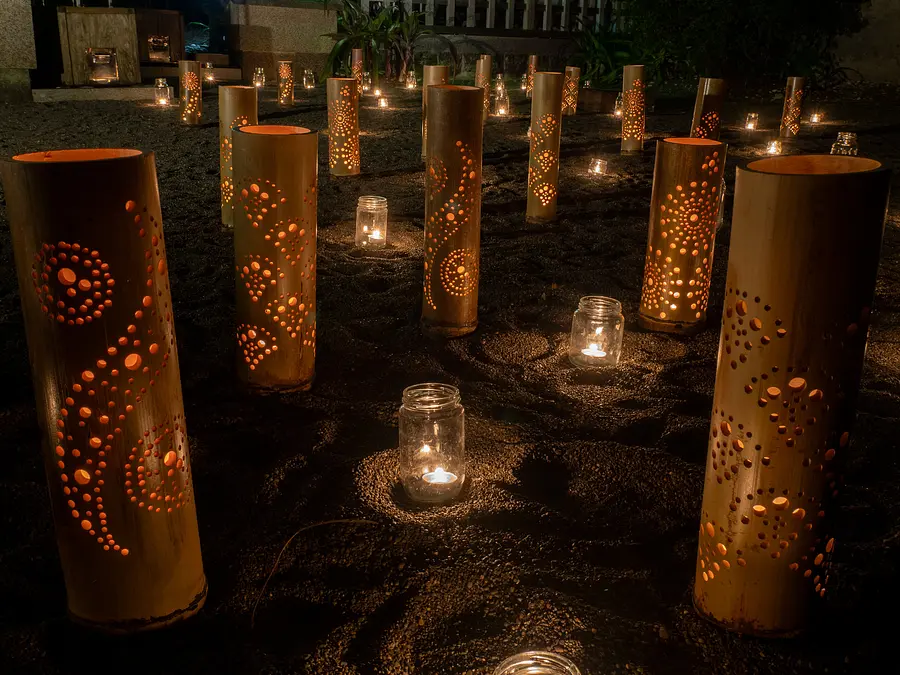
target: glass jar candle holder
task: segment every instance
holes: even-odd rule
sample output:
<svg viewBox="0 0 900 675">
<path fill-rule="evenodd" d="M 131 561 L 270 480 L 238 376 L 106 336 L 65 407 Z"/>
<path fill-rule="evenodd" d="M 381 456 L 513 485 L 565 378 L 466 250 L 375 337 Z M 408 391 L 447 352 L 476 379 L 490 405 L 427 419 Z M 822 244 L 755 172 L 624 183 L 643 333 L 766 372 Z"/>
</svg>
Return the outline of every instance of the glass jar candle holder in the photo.
<svg viewBox="0 0 900 675">
<path fill-rule="evenodd" d="M 602 159 L 598 158 L 593 158 L 590 163 L 590 166 L 589 170 L 592 175 L 606 175 L 608 172 L 608 164 L 607 160 Z"/>
<path fill-rule="evenodd" d="M 263 67 L 258 67 L 254 69 L 252 79 L 252 83 L 255 87 L 259 88 L 264 87 L 266 82 L 265 71 Z"/>
<path fill-rule="evenodd" d="M 494 671 L 494 675 L 581 675 L 580 671 L 574 663 L 565 657 L 555 653 L 538 651 L 528 651 L 516 655 L 506 660 Z"/>
<path fill-rule="evenodd" d="M 509 96 L 505 88 L 503 88 L 498 90 L 494 98 L 494 115 L 503 117 L 509 114 L 510 108 Z"/>
<path fill-rule="evenodd" d="M 372 87 L 372 80 L 371 73 L 365 71 L 362 76 L 361 84 L 361 88 L 363 92 L 369 92 Z"/>
<path fill-rule="evenodd" d="M 857 135 L 853 132 L 838 132 L 837 140 L 832 146 L 830 154 L 835 155 L 858 156 L 858 150 Z"/>
<path fill-rule="evenodd" d="M 444 502 L 453 499 L 460 493 L 465 477 L 465 455 L 464 410 L 460 403 L 460 392 L 455 386 L 439 383 L 424 383 L 408 387 L 403 391 L 402 402 L 399 414 L 400 478 L 405 493 L 414 501 L 428 503 Z"/>
<path fill-rule="evenodd" d="M 378 100 L 378 107 L 381 108 L 387 108 L 389 107 L 388 100 L 386 97 L 379 97 Z"/>
<path fill-rule="evenodd" d="M 585 89 L 591 89 L 592 85 L 591 84 L 591 79 L 587 79 L 583 81 L 582 88 Z"/>
<path fill-rule="evenodd" d="M 527 73 L 521 76 L 521 78 L 520 87 L 522 91 L 527 91 L 528 82 L 528 78 Z"/>
<path fill-rule="evenodd" d="M 783 147 L 781 140 L 771 140 L 767 142 L 766 153 L 769 155 L 778 155 L 782 154 Z"/>
<path fill-rule="evenodd" d="M 810 124 L 816 125 L 824 121 L 824 114 L 820 111 L 813 111 L 810 115 L 809 120 Z"/>
<path fill-rule="evenodd" d="M 214 83 L 215 79 L 214 64 L 210 62 L 203 63 L 204 73 L 204 80 L 209 84 Z"/>
<path fill-rule="evenodd" d="M 623 116 L 624 110 L 624 95 L 620 92 L 617 96 L 614 106 L 614 110 L 613 112 L 615 117 L 620 118 Z"/>
<path fill-rule="evenodd" d="M 494 82 L 494 88 L 496 92 L 505 91 L 506 87 L 504 76 L 504 74 L 499 72 L 495 75 Z"/>
<path fill-rule="evenodd" d="M 412 69 L 406 72 L 405 81 L 405 85 L 407 89 L 415 89 L 417 85 L 417 81 L 415 73 Z"/>
<path fill-rule="evenodd" d="M 751 112 L 747 114 L 745 125 L 745 129 L 750 130 L 756 130 L 759 125 L 759 114 L 755 112 Z"/>
<path fill-rule="evenodd" d="M 612 298 L 601 296 L 587 296 L 580 299 L 579 306 L 573 316 L 569 349 L 569 361 L 578 368 L 589 369 L 605 366 L 616 366 L 620 359 L 624 327 L 624 319 L 620 302 Z"/>
<path fill-rule="evenodd" d="M 172 89 L 168 86 L 166 78 L 156 78 L 154 88 L 154 98 L 157 105 L 165 107 L 169 105 L 172 97 Z"/>
<path fill-rule="evenodd" d="M 384 248 L 386 245 L 388 217 L 388 206 L 386 198 L 379 196 L 361 196 L 358 200 L 355 245 L 370 249 Z"/>
<path fill-rule="evenodd" d="M 380 88 L 374 88 L 373 92 L 373 96 L 377 98 L 381 98 L 382 94 L 382 92 Z"/>
</svg>

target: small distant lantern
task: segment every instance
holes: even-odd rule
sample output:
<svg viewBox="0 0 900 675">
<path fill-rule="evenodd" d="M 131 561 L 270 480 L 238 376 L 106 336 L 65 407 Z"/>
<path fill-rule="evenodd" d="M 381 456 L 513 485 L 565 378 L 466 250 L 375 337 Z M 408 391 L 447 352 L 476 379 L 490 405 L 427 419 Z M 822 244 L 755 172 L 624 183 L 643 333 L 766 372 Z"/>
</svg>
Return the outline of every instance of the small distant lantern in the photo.
<svg viewBox="0 0 900 675">
<path fill-rule="evenodd" d="M 253 72 L 252 82 L 255 87 L 260 88 L 264 87 L 266 82 L 265 71 L 263 67 L 256 67 Z"/>
<path fill-rule="evenodd" d="M 579 90 L 580 68 L 572 66 L 567 66 L 565 70 L 565 78 L 563 87 L 562 110 L 562 115 L 576 115 Z"/>
<path fill-rule="evenodd" d="M 506 86 L 503 73 L 497 73 L 494 80 L 494 87 L 496 92 L 504 91 L 506 90 Z"/>
<path fill-rule="evenodd" d="M 204 72 L 204 80 L 209 84 L 214 83 L 216 79 L 215 76 L 214 64 L 211 62 L 207 62 L 203 64 Z"/>
<path fill-rule="evenodd" d="M 521 82 L 520 87 L 522 91 L 527 91 L 528 83 L 528 77 L 527 73 L 521 76 Z"/>
<path fill-rule="evenodd" d="M 171 60 L 170 41 L 169 36 L 151 35 L 148 38 L 148 57 L 150 62 L 158 62 L 169 63 Z"/>
<path fill-rule="evenodd" d="M 592 87 L 591 80 L 589 79 L 585 79 L 582 86 L 585 89 L 591 89 Z"/>
<path fill-rule="evenodd" d="M 386 247 L 388 218 L 388 204 L 386 198 L 379 196 L 361 196 L 358 200 L 355 244 L 358 246 L 369 249 L 379 249 Z"/>
<path fill-rule="evenodd" d="M 189 125 L 195 125 L 200 124 L 202 116 L 202 85 L 200 69 L 200 62 L 184 60 L 179 62 L 179 71 L 181 114 L 182 122 Z"/>
<path fill-rule="evenodd" d="M 615 101 L 614 108 L 614 116 L 618 118 L 622 117 L 624 110 L 624 101 L 623 94 L 620 92 L 617 96 Z"/>
<path fill-rule="evenodd" d="M 164 107 L 169 105 L 172 95 L 171 89 L 168 85 L 166 78 L 155 78 L 154 94 L 154 98 L 157 105 Z"/>
<path fill-rule="evenodd" d="M 645 70 L 643 65 L 630 65 L 623 68 L 623 95 L 621 151 L 623 154 L 640 153 L 643 149 L 646 116 L 645 95 Z"/>
<path fill-rule="evenodd" d="M 745 130 L 756 130 L 759 125 L 759 114 L 755 112 L 751 112 L 747 114 L 745 125 Z"/>
<path fill-rule="evenodd" d="M 620 302 L 612 298 L 601 296 L 587 296 L 580 299 L 579 306 L 573 316 L 568 356 L 571 363 L 580 369 L 591 369 L 606 366 L 616 366 L 620 360 L 624 327 L 624 319 Z"/>
<path fill-rule="evenodd" d="M 608 172 L 608 164 L 607 160 L 602 159 L 598 158 L 593 158 L 591 161 L 589 170 L 591 174 L 596 175 L 606 175 Z"/>
<path fill-rule="evenodd" d="M 767 145 L 766 151 L 768 155 L 778 155 L 782 154 L 782 142 L 779 140 L 770 140 Z"/>
<path fill-rule="evenodd" d="M 853 132 L 839 132 L 837 140 L 832 146 L 830 154 L 834 155 L 857 156 L 858 150 L 857 135 Z"/>
<path fill-rule="evenodd" d="M 87 48 L 86 53 L 91 84 L 109 84 L 118 82 L 119 78 L 117 63 L 116 48 Z"/>
<path fill-rule="evenodd" d="M 380 88 L 375 88 L 373 92 L 373 94 L 376 98 L 380 98 L 382 94 Z"/>
<path fill-rule="evenodd" d="M 505 88 L 498 90 L 494 99 L 494 114 L 497 116 L 503 117 L 509 114 L 510 106 L 509 97 Z"/>
<path fill-rule="evenodd" d="M 782 138 L 797 136 L 800 130 L 800 124 L 802 112 L 802 106 L 805 95 L 805 86 L 806 78 L 802 77 L 788 77 L 785 92 L 783 111 L 779 134 Z"/>
<path fill-rule="evenodd" d="M 351 48 L 351 55 L 350 63 L 351 67 L 351 75 L 357 82 L 357 87 L 358 93 L 363 91 L 362 84 L 364 72 L 364 50 L 361 48 Z"/>
<path fill-rule="evenodd" d="M 556 220 L 559 176 L 560 118 L 562 108 L 564 77 L 562 73 L 539 72 L 534 74 L 533 81 L 531 121 L 531 138 L 528 174 L 526 221 L 532 223 L 544 223 Z"/>
<path fill-rule="evenodd" d="M 360 174 L 360 153 L 358 116 L 359 98 L 358 88 L 354 78 L 328 78 L 326 84 L 329 131 L 329 164 L 331 174 L 339 176 Z"/>
<path fill-rule="evenodd" d="M 460 402 L 460 393 L 456 386 L 438 383 L 424 383 L 408 387 L 403 391 L 402 402 L 399 412 L 400 478 L 404 490 L 410 499 L 419 502 L 431 503 L 446 502 L 459 495 L 465 478 L 466 463 L 465 450 L 464 410 Z"/>
<path fill-rule="evenodd" d="M 406 72 L 405 85 L 407 89 L 415 89 L 417 85 L 417 81 L 415 73 L 412 69 Z"/>
<path fill-rule="evenodd" d="M 537 55 L 529 55 L 527 64 L 526 77 L 527 75 L 526 84 L 526 94 L 528 97 L 532 97 L 534 82 L 534 75 L 538 68 L 538 64 L 539 60 Z"/>
<path fill-rule="evenodd" d="M 372 87 L 372 78 L 371 73 L 365 71 L 362 75 L 361 88 L 363 92 L 369 92 Z"/>
<path fill-rule="evenodd" d="M 824 119 L 824 115 L 819 111 L 813 111 L 810 115 L 809 122 L 814 125 L 821 123 Z"/>
<path fill-rule="evenodd" d="M 490 92 L 492 61 L 492 55 L 482 55 L 476 63 L 475 74 L 475 86 L 481 88 L 483 93 L 483 106 L 482 123 L 485 123 L 491 112 L 491 97 Z"/>
<path fill-rule="evenodd" d="M 278 61 L 278 102 L 280 106 L 285 107 L 293 106 L 294 102 L 294 86 L 293 65 L 291 61 Z"/>
<path fill-rule="evenodd" d="M 381 108 L 388 108 L 388 100 L 387 98 L 382 96 L 378 98 L 378 107 Z"/>
<path fill-rule="evenodd" d="M 315 75 L 311 69 L 304 69 L 302 77 L 302 81 L 304 89 L 315 89 Z"/>
</svg>

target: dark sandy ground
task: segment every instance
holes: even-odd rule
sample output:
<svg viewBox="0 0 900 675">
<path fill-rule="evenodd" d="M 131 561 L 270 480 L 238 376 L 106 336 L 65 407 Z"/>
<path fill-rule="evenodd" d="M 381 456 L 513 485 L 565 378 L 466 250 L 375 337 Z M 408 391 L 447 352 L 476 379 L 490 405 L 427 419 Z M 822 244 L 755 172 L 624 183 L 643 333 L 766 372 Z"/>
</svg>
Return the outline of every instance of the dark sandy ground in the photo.
<svg viewBox="0 0 900 675">
<path fill-rule="evenodd" d="M 327 174 L 326 139 L 320 136 L 318 376 L 311 393 L 258 397 L 239 389 L 231 366 L 233 307 L 232 236 L 219 226 L 216 109 L 212 94 L 204 99 L 206 125 L 182 127 L 176 111 L 115 102 L 0 107 L 0 155 L 67 147 L 135 147 L 156 152 L 209 600 L 200 615 L 172 631 L 112 641 L 84 633 L 68 622 L 46 488 L 7 224 L 0 207 L 0 515 L 0 673 L 263 673 L 481 675 L 521 648 L 547 648 L 567 653 L 589 675 L 621 673 L 882 673 L 894 670 L 900 553 L 900 470 L 895 439 L 900 391 L 900 190 L 892 198 L 860 404 L 860 419 L 838 528 L 837 578 L 814 632 L 795 641 L 765 641 L 732 635 L 697 617 L 690 600 L 729 230 L 718 237 L 709 328 L 690 339 L 643 332 L 636 326 L 652 174 L 653 142 L 641 158 L 620 158 L 612 117 L 581 114 L 563 121 L 560 220 L 549 227 L 524 224 L 528 105 L 519 98 L 515 120 L 491 120 L 486 128 L 480 326 L 472 336 L 449 342 L 431 342 L 420 333 L 423 207 L 418 93 L 391 92 L 393 108 L 383 112 L 366 100 L 361 111 L 363 176 L 336 180 Z M 397 412 L 402 387 L 429 379 L 458 385 L 466 408 L 470 482 L 462 503 L 417 513 L 396 500 Z M 900 156 L 897 91 L 858 95 L 845 90 L 823 104 L 830 121 L 816 129 L 804 128 L 797 149 L 826 152 L 838 129 L 856 129 L 863 153 L 894 161 Z M 596 376 L 577 372 L 564 358 L 571 313 L 586 293 L 621 298 L 627 321 L 620 368 Z M 390 199 L 392 249 L 377 256 L 363 256 L 352 246 L 354 207 L 360 194 L 383 194 Z M 321 87 L 288 112 L 277 109 L 268 90 L 260 107 L 263 119 L 323 129 L 327 120 Z M 647 129 L 655 137 L 688 132 L 690 101 L 659 101 Z M 326 520 L 366 518 L 376 523 L 323 525 L 300 534 L 288 549 L 250 628 L 250 610 L 282 544 L 300 527 Z M 725 118 L 734 122 L 756 108 L 771 128 L 781 109 L 777 100 L 731 100 Z M 727 175 L 731 195 L 736 164 L 759 154 L 730 127 Z M 597 179 L 586 174 L 589 157 L 607 156 L 615 176 Z"/>
</svg>

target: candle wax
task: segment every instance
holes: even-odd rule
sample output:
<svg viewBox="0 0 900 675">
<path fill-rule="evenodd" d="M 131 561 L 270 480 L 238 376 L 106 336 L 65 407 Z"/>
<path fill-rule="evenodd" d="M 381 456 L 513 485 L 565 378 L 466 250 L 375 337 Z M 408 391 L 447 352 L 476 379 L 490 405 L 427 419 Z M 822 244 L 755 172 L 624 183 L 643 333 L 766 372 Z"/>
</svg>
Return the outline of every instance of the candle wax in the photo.
<svg viewBox="0 0 900 675">
<path fill-rule="evenodd" d="M 438 466 L 434 471 L 430 472 L 424 473 L 422 477 L 423 481 L 430 484 L 448 484 L 456 482 L 458 478 L 455 473 L 448 472 Z"/>
</svg>

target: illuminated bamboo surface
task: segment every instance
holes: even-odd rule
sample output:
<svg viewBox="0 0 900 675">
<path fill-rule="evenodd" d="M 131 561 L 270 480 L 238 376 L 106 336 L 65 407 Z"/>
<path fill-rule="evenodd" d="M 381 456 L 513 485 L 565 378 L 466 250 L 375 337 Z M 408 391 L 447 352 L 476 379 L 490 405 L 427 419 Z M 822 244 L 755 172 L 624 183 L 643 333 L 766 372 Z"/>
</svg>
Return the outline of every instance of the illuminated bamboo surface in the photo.
<svg viewBox="0 0 900 675">
<path fill-rule="evenodd" d="M 482 55 L 476 63 L 475 76 L 475 85 L 483 90 L 483 123 L 485 123 L 490 114 L 491 79 L 492 63 L 492 59 L 491 55 Z"/>
<path fill-rule="evenodd" d="M 780 136 L 784 138 L 789 138 L 799 135 L 803 100 L 805 96 L 805 77 L 788 77 L 785 92 L 782 118 L 780 126 Z"/>
<path fill-rule="evenodd" d="M 448 85 L 430 87 L 428 113 L 429 142 L 426 164 L 424 293 L 422 323 L 426 332 L 448 337 L 464 335 L 473 331 L 477 325 L 477 315 L 480 245 L 480 225 L 482 158 L 482 127 L 483 93 L 480 88 Z"/>
<path fill-rule="evenodd" d="M 234 226 L 238 363 L 238 377 L 252 388 L 275 390 L 306 390 L 314 379 L 316 322 L 317 133 L 301 127 L 272 125 L 242 127 L 234 133 L 235 222 Z"/>
<path fill-rule="evenodd" d="M 639 323 L 646 328 L 663 332 L 689 334 L 699 331 L 705 324 L 709 295 L 717 220 L 722 197 L 721 187 L 726 158 L 726 145 L 717 141 L 695 138 L 669 138 L 658 143 L 651 201 L 649 230 L 639 316 Z"/>
<path fill-rule="evenodd" d="M 825 596 L 832 572 L 834 499 L 843 490 L 842 466 L 848 454 L 872 305 L 891 173 L 875 160 L 853 157 L 798 155 L 760 159 L 737 171 L 728 272 L 705 480 L 694 591 L 694 604 L 702 614 L 734 631 L 762 635 L 789 635 L 806 628 L 819 596 Z"/>
<path fill-rule="evenodd" d="M 532 100 L 530 149 L 526 217 L 527 222 L 549 222 L 555 220 L 557 208 L 561 116 L 564 76 L 560 73 L 539 72 L 534 74 L 534 88 Z"/>
<path fill-rule="evenodd" d="M 360 174 L 360 153 L 358 117 L 359 91 L 354 78 L 327 78 L 327 98 L 329 129 L 329 158 L 330 174 L 339 176 Z"/>
<path fill-rule="evenodd" d="M 193 125 L 200 124 L 202 116 L 202 89 L 201 64 L 196 61 L 179 61 L 179 79 L 180 109 L 181 119 L 184 124 Z"/>
<path fill-rule="evenodd" d="M 631 153 L 640 153 L 643 149 L 643 142 L 645 130 L 645 96 L 644 65 L 630 65 L 623 68 L 623 103 L 621 152 L 626 154 Z"/>
<path fill-rule="evenodd" d="M 531 98 L 533 93 L 534 81 L 534 75 L 537 71 L 538 65 L 538 55 L 529 55 L 527 64 L 526 77 L 526 93 L 527 97 Z"/>
<path fill-rule="evenodd" d="M 565 79 L 563 88 L 562 111 L 562 115 L 576 115 L 577 109 L 580 80 L 580 68 L 571 66 L 567 66 L 565 70 Z"/>
<path fill-rule="evenodd" d="M 123 149 L 45 151 L 16 157 L 0 165 L 7 205 L 36 396 L 52 508 L 71 617 L 78 622 L 109 632 L 131 632 L 159 627 L 197 613 L 207 597 L 201 557 L 155 166 L 153 154 Z"/>
<path fill-rule="evenodd" d="M 361 94 L 362 90 L 362 81 L 364 69 L 364 50 L 361 48 L 353 48 L 351 51 L 351 76 L 357 81 L 357 95 Z"/>
<path fill-rule="evenodd" d="M 290 107 L 294 105 L 294 84 L 293 65 L 292 61 L 279 61 L 277 69 L 277 80 L 278 104 L 283 107 Z"/>
<path fill-rule="evenodd" d="M 422 101 L 423 105 L 422 112 L 422 159 L 426 159 L 427 131 L 427 109 L 429 93 L 429 88 L 434 85 L 448 84 L 450 75 L 449 66 L 438 65 L 434 66 L 424 65 L 423 70 Z"/>
<path fill-rule="evenodd" d="M 725 80 L 716 78 L 708 78 L 702 77 L 699 81 L 691 128 L 691 137 L 718 140 L 721 129 L 721 116 L 726 87 Z"/>
<path fill-rule="evenodd" d="M 233 181 L 233 167 L 232 158 L 233 154 L 232 139 L 233 130 L 242 126 L 258 124 L 258 113 L 257 88 L 253 86 L 219 86 L 219 137 L 220 159 L 221 214 L 223 225 L 232 226 L 234 188 Z"/>
</svg>

